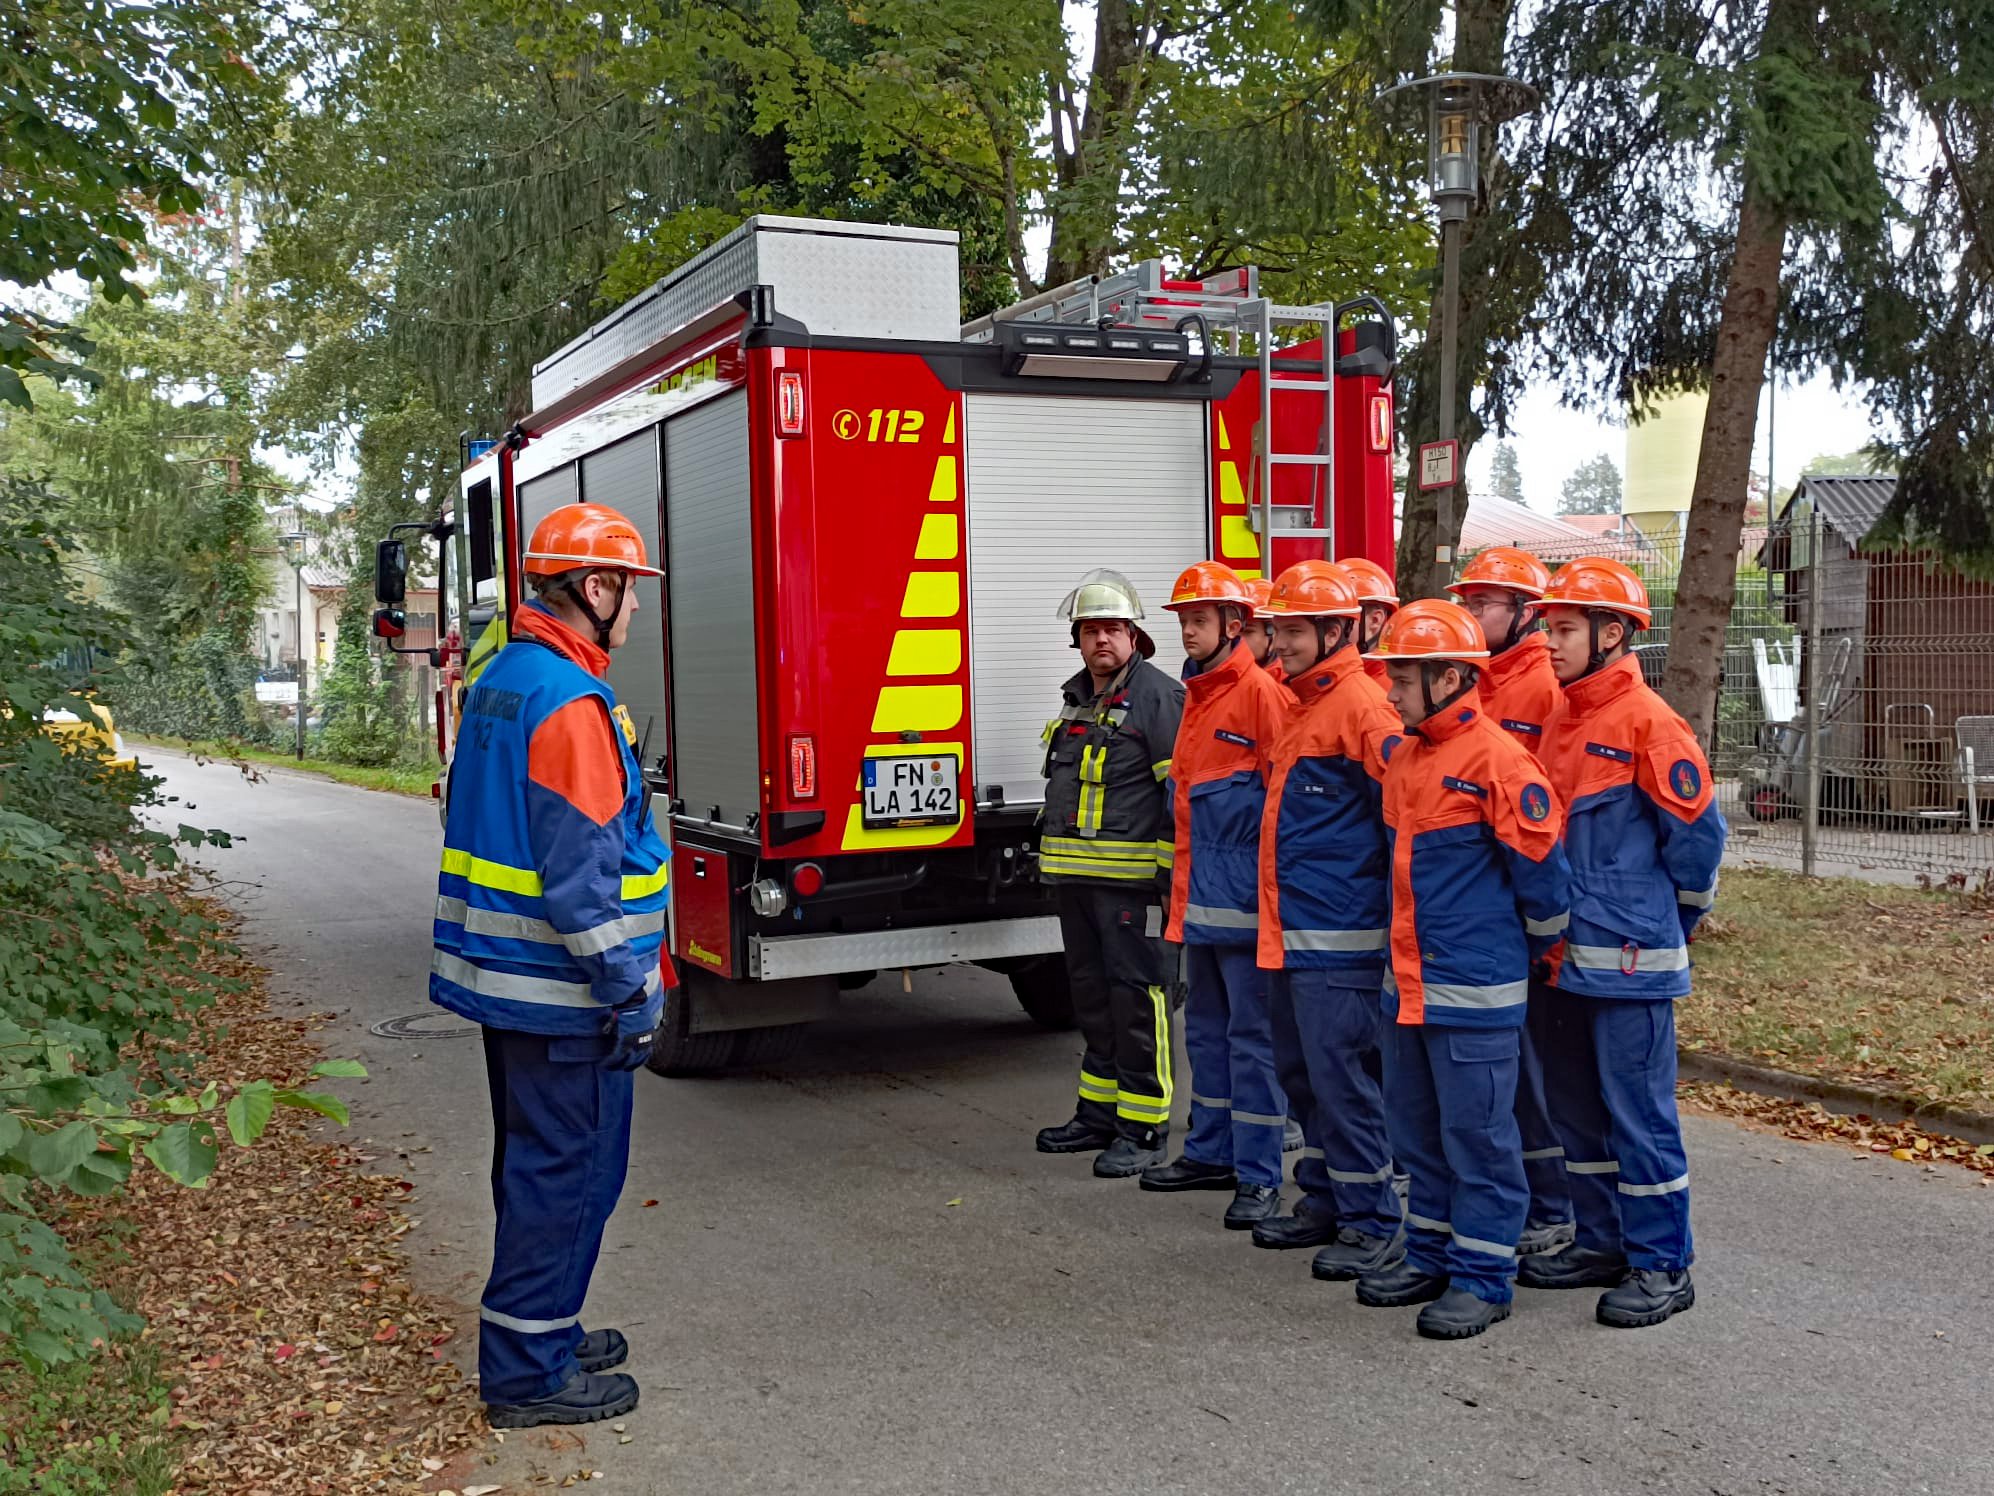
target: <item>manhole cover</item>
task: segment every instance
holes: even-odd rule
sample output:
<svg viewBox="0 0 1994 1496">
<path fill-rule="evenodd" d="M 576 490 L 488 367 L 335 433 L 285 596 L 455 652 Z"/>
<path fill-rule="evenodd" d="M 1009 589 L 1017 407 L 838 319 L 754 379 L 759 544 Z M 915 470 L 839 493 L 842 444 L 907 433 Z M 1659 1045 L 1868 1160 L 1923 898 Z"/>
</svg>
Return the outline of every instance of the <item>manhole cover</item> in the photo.
<svg viewBox="0 0 1994 1496">
<path fill-rule="evenodd" d="M 479 1026 L 465 1022 L 453 1014 L 437 1010 L 385 1019 L 370 1026 L 370 1033 L 383 1038 L 411 1040 L 467 1037 L 479 1033 Z"/>
</svg>

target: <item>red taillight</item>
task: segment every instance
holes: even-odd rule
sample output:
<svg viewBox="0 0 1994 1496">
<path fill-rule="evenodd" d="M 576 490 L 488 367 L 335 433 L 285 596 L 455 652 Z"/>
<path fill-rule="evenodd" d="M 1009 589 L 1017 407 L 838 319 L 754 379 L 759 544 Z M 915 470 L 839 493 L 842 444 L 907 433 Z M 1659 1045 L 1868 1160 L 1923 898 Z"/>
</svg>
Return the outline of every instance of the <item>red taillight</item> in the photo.
<svg viewBox="0 0 1994 1496">
<path fill-rule="evenodd" d="M 805 429 L 805 406 L 803 376 L 800 371 L 783 370 L 777 372 L 777 430 L 782 438 L 803 436 Z"/>
<path fill-rule="evenodd" d="M 1393 424 L 1391 398 L 1385 394 L 1373 394 L 1370 404 L 1369 440 L 1372 452 L 1390 452 L 1393 447 Z"/>
<path fill-rule="evenodd" d="M 817 793 L 817 766 L 814 737 L 807 735 L 792 735 L 788 741 L 789 788 L 791 799 L 813 799 Z"/>
<path fill-rule="evenodd" d="M 448 734 L 449 726 L 446 691 L 439 687 L 434 694 L 435 730 L 437 750 L 439 761 L 447 763 L 449 755 L 448 750 Z"/>
<path fill-rule="evenodd" d="M 792 873 L 792 887 L 796 894 L 803 897 L 812 897 L 822 890 L 825 881 L 822 869 L 814 863 L 804 863 L 796 866 Z"/>
</svg>

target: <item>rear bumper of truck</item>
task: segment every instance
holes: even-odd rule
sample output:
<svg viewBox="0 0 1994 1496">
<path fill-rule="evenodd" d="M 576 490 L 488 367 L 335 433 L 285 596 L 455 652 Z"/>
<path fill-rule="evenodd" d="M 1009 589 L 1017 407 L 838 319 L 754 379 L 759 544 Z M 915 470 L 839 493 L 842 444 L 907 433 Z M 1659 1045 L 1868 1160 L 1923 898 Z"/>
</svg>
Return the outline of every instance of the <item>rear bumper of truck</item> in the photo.
<svg viewBox="0 0 1994 1496">
<path fill-rule="evenodd" d="M 1020 958 L 1058 952 L 1063 948 L 1058 918 L 1045 915 L 855 933 L 819 933 L 784 936 L 751 935 L 747 942 L 750 979 L 768 981 L 865 971 Z"/>
</svg>

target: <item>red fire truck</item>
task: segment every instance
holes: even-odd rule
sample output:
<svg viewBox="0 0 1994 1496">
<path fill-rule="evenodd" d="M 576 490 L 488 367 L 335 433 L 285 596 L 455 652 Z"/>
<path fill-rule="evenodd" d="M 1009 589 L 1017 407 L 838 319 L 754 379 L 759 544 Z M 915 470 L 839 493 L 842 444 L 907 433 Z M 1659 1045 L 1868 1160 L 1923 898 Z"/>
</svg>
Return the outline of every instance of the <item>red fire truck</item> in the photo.
<svg viewBox="0 0 1994 1496">
<path fill-rule="evenodd" d="M 1034 870 L 1044 726 L 1076 661 L 1054 609 L 1082 571 L 1106 565 L 1132 578 L 1153 611 L 1169 669 L 1175 636 L 1155 608 L 1185 564 L 1216 555 L 1250 578 L 1310 556 L 1361 554 L 1392 565 L 1393 319 L 1374 296 L 1334 305 L 1283 307 L 1262 296 L 1252 268 L 1197 283 L 1166 279 L 1158 262 L 1073 283 L 962 327 L 955 233 L 948 230 L 758 216 L 535 367 L 532 414 L 464 467 L 456 505 L 434 525 L 449 606 L 441 663 L 458 672 L 484 618 L 519 605 L 521 541 L 552 507 L 580 499 L 613 505 L 636 522 L 667 577 L 641 583 L 640 612 L 607 677 L 635 723 L 673 853 L 671 947 L 682 976 L 657 1043 L 658 1068 L 674 1074 L 767 1058 L 874 972 L 970 961 L 1005 973 L 1034 1020 L 1070 1025 L 1056 918 Z M 401 547 L 383 544 L 383 630 L 392 635 Z"/>
</svg>

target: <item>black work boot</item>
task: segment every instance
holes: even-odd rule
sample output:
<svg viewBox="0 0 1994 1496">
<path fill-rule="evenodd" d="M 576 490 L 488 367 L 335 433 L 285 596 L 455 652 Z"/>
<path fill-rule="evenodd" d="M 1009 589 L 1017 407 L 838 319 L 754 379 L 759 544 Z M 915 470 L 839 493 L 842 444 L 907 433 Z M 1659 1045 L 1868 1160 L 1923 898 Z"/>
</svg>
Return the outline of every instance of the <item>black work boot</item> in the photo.
<svg viewBox="0 0 1994 1496">
<path fill-rule="evenodd" d="M 1062 1125 L 1040 1130 L 1036 1136 L 1037 1151 L 1060 1154 L 1098 1151 L 1108 1148 L 1116 1139 L 1117 1135 L 1112 1127 L 1104 1127 L 1077 1116 Z"/>
<path fill-rule="evenodd" d="M 1694 1289 L 1688 1270 L 1631 1269 L 1621 1283 L 1601 1296 L 1596 1307 L 1596 1319 L 1603 1324 L 1620 1328 L 1636 1328 L 1660 1324 L 1675 1314 L 1690 1309 L 1695 1301 Z"/>
<path fill-rule="evenodd" d="M 1432 1274 L 1411 1265 L 1402 1259 L 1394 1265 L 1361 1275 L 1357 1280 L 1356 1295 L 1358 1302 L 1369 1307 L 1401 1307 L 1432 1302 L 1440 1298 L 1448 1289 L 1449 1281 L 1444 1274 Z"/>
<path fill-rule="evenodd" d="M 582 1371 L 590 1373 L 604 1372 L 622 1364 L 628 1358 L 629 1348 L 626 1338 L 615 1328 L 586 1332 L 575 1351 L 576 1360 Z"/>
<path fill-rule="evenodd" d="M 1225 1211 L 1223 1222 L 1226 1229 L 1237 1230 L 1248 1230 L 1276 1215 L 1280 1208 L 1280 1191 L 1278 1186 L 1255 1185 L 1241 1182 L 1236 1187 L 1234 1198 Z"/>
<path fill-rule="evenodd" d="M 1284 1154 L 1296 1152 L 1305 1147 L 1306 1139 L 1302 1126 L 1292 1117 L 1285 1117 L 1282 1150 Z"/>
<path fill-rule="evenodd" d="M 1536 1289 L 1557 1290 L 1615 1286 L 1627 1275 L 1628 1265 L 1624 1257 L 1574 1245 L 1553 1254 L 1534 1254 L 1520 1258 L 1517 1276 L 1518 1284 Z"/>
<path fill-rule="evenodd" d="M 1562 1251 L 1574 1243 L 1575 1224 L 1569 1221 L 1526 1225 L 1516 1246 L 1519 1258 L 1527 1256 L 1548 1256 Z"/>
<path fill-rule="evenodd" d="M 626 1374 L 603 1375 L 577 1371 L 562 1388 L 542 1399 L 518 1404 L 487 1404 L 486 1415 L 490 1426 L 496 1429 L 519 1429 L 551 1424 L 579 1424 L 622 1416 L 638 1406 L 639 1390 L 636 1381 Z"/>
<path fill-rule="evenodd" d="M 1205 1163 L 1182 1156 L 1177 1161 L 1145 1169 L 1140 1178 L 1140 1187 L 1145 1190 L 1174 1192 L 1192 1190 L 1232 1190 L 1238 1182 L 1231 1166 Z"/>
<path fill-rule="evenodd" d="M 1405 1237 L 1402 1230 L 1387 1238 L 1373 1236 L 1345 1226 L 1337 1232 L 1336 1239 L 1317 1253 L 1312 1263 L 1312 1276 L 1323 1281 L 1345 1281 L 1358 1279 L 1396 1266 L 1404 1259 Z"/>
<path fill-rule="evenodd" d="M 1253 1226 L 1253 1241 L 1256 1246 L 1276 1250 L 1322 1246 L 1336 1239 L 1337 1227 L 1334 1212 L 1323 1206 L 1312 1197 L 1304 1195 L 1298 1201 L 1292 1214 L 1271 1216 Z"/>
<path fill-rule="evenodd" d="M 1507 1303 L 1490 1303 L 1464 1288 L 1450 1286 L 1440 1298 L 1428 1304 L 1419 1314 L 1416 1327 L 1419 1335 L 1430 1339 L 1456 1340 L 1477 1337 L 1494 1324 L 1511 1317 L 1511 1306 Z"/>
<path fill-rule="evenodd" d="M 1162 1164 L 1167 1156 L 1163 1135 L 1153 1134 L 1147 1141 L 1124 1135 L 1117 1136 L 1112 1144 L 1094 1160 L 1093 1173 L 1100 1178 L 1126 1178 L 1141 1174 L 1144 1170 Z"/>
</svg>

